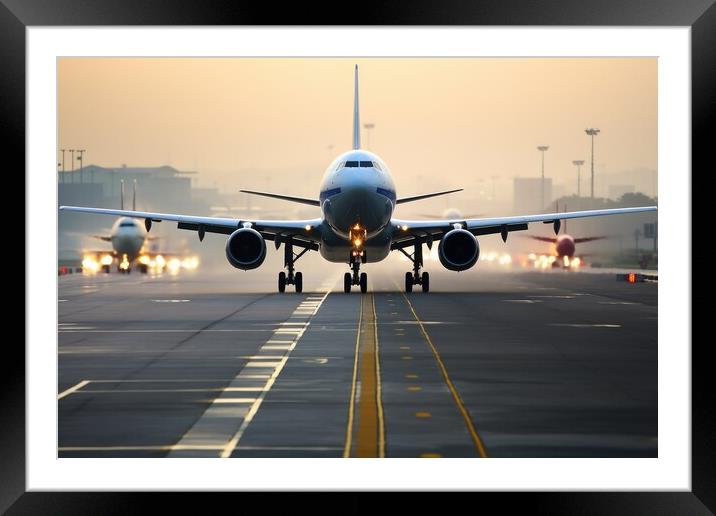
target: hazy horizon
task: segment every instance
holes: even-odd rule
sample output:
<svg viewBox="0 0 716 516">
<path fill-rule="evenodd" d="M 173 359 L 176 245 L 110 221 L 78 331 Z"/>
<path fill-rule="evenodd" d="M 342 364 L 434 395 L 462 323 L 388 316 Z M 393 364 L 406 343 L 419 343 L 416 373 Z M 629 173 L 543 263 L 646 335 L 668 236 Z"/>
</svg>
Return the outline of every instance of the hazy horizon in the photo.
<svg viewBox="0 0 716 516">
<path fill-rule="evenodd" d="M 495 183 L 497 200 L 512 198 L 512 177 L 538 177 L 541 159 L 536 145 L 550 145 L 545 157 L 545 174 L 571 194 L 576 187 L 575 159 L 584 159 L 582 193 L 587 188 L 590 142 L 583 129 L 591 126 L 602 129 L 594 144 L 598 194 L 606 175 L 635 176 L 657 170 L 657 58 L 126 58 L 62 58 L 58 60 L 58 148 L 86 148 L 84 163 L 110 167 L 171 165 L 182 170 L 198 170 L 198 186 L 216 186 L 227 192 L 250 187 L 315 196 L 322 173 L 333 158 L 351 147 L 354 64 L 360 67 L 361 122 L 375 124 L 369 135 L 363 130 L 362 146 L 379 154 L 388 164 L 402 196 L 436 187 L 475 187 Z"/>
</svg>

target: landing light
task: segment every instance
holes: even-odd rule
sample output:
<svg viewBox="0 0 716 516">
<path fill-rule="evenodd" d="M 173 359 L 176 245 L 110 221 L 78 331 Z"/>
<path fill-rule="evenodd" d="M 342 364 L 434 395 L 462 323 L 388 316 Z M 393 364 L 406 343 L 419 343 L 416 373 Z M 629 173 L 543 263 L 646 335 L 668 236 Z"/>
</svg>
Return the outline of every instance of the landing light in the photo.
<svg viewBox="0 0 716 516">
<path fill-rule="evenodd" d="M 101 258 L 100 263 L 103 265 L 111 265 L 113 259 L 111 255 L 103 255 Z"/>
<path fill-rule="evenodd" d="M 407 231 L 408 227 L 407 225 L 402 225 L 401 228 L 403 231 Z"/>
<path fill-rule="evenodd" d="M 312 228 L 312 226 L 310 225 L 306 225 L 305 228 L 306 231 L 310 231 Z"/>
<path fill-rule="evenodd" d="M 354 240 L 354 246 L 358 248 L 359 247 L 362 245 L 362 240 L 359 238 L 358 238 Z"/>
</svg>

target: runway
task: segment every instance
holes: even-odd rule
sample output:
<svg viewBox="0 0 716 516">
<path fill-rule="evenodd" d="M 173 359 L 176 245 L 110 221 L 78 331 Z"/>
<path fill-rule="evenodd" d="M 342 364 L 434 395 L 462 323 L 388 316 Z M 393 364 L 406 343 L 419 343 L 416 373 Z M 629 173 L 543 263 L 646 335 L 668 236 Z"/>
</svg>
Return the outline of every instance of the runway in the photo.
<svg viewBox="0 0 716 516">
<path fill-rule="evenodd" d="M 657 457 L 657 284 L 616 282 L 614 274 L 557 271 L 505 273 L 485 266 L 457 274 L 431 267 L 431 293 L 402 293 L 402 270 L 390 264 L 368 266 L 369 294 L 342 293 L 342 267 L 329 265 L 306 276 L 304 293 L 276 293 L 273 271 L 198 273 L 156 277 L 133 275 L 62 276 L 58 281 L 58 456 L 64 457 Z"/>
</svg>

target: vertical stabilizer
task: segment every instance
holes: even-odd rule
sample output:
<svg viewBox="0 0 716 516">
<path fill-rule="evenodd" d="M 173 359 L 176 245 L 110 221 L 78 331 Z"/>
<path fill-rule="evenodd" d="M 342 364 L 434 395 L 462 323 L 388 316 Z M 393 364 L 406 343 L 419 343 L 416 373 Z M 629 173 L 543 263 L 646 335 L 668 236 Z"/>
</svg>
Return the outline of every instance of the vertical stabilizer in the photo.
<svg viewBox="0 0 716 516">
<path fill-rule="evenodd" d="M 132 206 L 132 210 L 135 211 L 136 211 L 136 196 L 137 182 L 135 178 L 133 181 L 133 191 Z"/>
<path fill-rule="evenodd" d="M 123 210 L 124 210 L 124 179 L 120 180 L 120 209 Z"/>
<path fill-rule="evenodd" d="M 356 65 L 355 69 L 354 102 L 353 132 L 353 149 L 356 150 L 360 149 L 360 127 L 359 104 L 359 92 L 358 69 L 358 65 Z"/>
</svg>

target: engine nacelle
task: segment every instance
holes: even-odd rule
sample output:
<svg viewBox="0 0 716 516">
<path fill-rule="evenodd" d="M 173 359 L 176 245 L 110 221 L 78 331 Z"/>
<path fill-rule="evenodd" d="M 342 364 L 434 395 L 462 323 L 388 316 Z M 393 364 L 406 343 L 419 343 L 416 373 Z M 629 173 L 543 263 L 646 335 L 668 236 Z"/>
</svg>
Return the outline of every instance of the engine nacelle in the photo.
<svg viewBox="0 0 716 516">
<path fill-rule="evenodd" d="M 264 262 L 266 255 L 266 244 L 264 239 L 258 231 L 250 228 L 243 228 L 237 230 L 230 235 L 226 243 L 226 255 L 227 259 L 232 266 L 242 270 L 249 270 L 257 268 Z"/>
<path fill-rule="evenodd" d="M 480 250 L 477 240 L 471 233 L 463 229 L 454 229 L 445 234 L 439 243 L 438 250 L 438 256 L 442 265 L 449 270 L 456 271 L 464 271 L 474 266 L 478 259 Z"/>
</svg>

